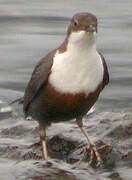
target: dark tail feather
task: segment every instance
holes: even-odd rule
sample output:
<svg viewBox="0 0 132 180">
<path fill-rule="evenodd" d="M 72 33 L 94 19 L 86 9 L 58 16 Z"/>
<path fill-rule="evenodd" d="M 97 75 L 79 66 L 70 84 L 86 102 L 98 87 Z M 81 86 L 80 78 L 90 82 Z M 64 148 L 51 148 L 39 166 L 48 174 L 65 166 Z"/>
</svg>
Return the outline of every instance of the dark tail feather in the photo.
<svg viewBox="0 0 132 180">
<path fill-rule="evenodd" d="M 22 98 L 19 98 L 15 100 L 8 104 L 11 105 L 18 102 L 19 104 L 23 104 L 24 100 L 24 97 L 20 97 Z"/>
</svg>

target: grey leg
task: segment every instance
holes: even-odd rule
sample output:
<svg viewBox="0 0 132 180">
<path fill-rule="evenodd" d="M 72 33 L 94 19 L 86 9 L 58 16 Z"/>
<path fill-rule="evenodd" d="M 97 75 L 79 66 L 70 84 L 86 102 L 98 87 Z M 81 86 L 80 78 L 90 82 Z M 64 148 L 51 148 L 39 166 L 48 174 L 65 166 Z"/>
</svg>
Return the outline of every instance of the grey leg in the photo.
<svg viewBox="0 0 132 180">
<path fill-rule="evenodd" d="M 46 161 L 48 158 L 48 156 L 46 142 L 46 128 L 40 128 L 39 133 L 40 135 L 40 139 L 42 148 L 42 156 Z"/>
<path fill-rule="evenodd" d="M 84 128 L 83 125 L 82 121 L 82 117 L 78 118 L 76 118 L 76 121 L 78 125 L 85 137 L 86 137 L 91 149 L 91 155 L 89 164 L 91 164 L 93 160 L 94 156 L 94 154 L 95 154 L 97 161 L 97 165 L 99 165 L 102 161 L 100 155 L 97 150 L 96 146 L 95 146 L 94 142 L 92 142 L 88 135 L 88 134 Z"/>
</svg>

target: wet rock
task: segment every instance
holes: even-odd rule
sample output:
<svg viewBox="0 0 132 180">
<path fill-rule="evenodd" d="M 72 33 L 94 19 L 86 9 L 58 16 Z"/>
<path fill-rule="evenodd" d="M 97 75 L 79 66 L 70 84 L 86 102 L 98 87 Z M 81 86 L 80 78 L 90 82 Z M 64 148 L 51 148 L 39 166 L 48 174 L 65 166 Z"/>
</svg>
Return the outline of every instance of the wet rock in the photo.
<svg viewBox="0 0 132 180">
<path fill-rule="evenodd" d="M 48 141 L 48 148 L 49 154 L 51 158 L 64 159 L 66 159 L 71 152 L 71 151 L 75 150 L 75 149 L 77 146 L 78 142 L 72 141 L 70 140 L 72 139 L 66 139 L 65 137 L 61 136 L 57 135 L 59 136 L 55 136 L 49 140 Z"/>
<path fill-rule="evenodd" d="M 27 121 L 23 119 L 23 117 L 14 118 L 10 118 L 4 119 L 0 121 L 0 156 L 4 163 L 11 162 L 17 162 L 14 167 L 11 167 L 11 171 L 9 173 L 15 172 L 14 180 L 18 178 L 21 179 L 40 179 L 53 180 L 51 179 L 59 180 L 63 179 L 74 180 L 84 180 L 88 178 L 92 180 L 97 179 L 97 180 L 110 179 L 121 179 L 122 174 L 119 169 L 128 167 L 132 167 L 132 150 L 131 152 L 132 146 L 132 120 L 132 112 L 121 112 L 117 113 L 111 112 L 97 112 L 93 115 L 87 116 L 84 119 L 84 126 L 88 133 L 90 137 L 95 143 L 98 151 L 102 159 L 103 166 L 97 167 L 97 162 L 95 156 L 91 164 L 89 164 L 90 157 L 91 153 L 89 146 L 87 143 L 86 139 L 79 129 L 74 121 L 63 123 L 54 124 L 47 129 L 47 142 L 49 154 L 51 160 L 45 161 L 42 159 L 40 142 L 38 132 L 38 126 L 37 122 L 33 121 Z M 3 173 L 5 170 L 5 177 L 6 177 L 6 166 L 4 166 Z M 4 176 L 0 174 L 0 179 Z M 0 166 L 2 166 L 2 160 Z"/>
</svg>

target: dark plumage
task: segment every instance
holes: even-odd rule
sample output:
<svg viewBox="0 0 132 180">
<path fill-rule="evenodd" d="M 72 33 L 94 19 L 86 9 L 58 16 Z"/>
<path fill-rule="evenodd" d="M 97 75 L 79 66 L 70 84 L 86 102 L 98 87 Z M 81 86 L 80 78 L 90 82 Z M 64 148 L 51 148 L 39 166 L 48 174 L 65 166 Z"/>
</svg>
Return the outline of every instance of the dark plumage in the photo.
<svg viewBox="0 0 132 180">
<path fill-rule="evenodd" d="M 85 91 L 75 92 L 77 93 L 72 93 L 71 91 L 67 92 L 62 91 L 57 89 L 52 83 L 53 82 L 49 80 L 51 75 L 54 62 L 54 58 L 58 52 L 61 54 L 68 50 L 67 46 L 69 42 L 69 38 L 73 32 L 85 31 L 88 32 L 88 36 L 92 37 L 94 32 L 97 32 L 97 20 L 95 16 L 91 14 L 87 13 L 80 13 L 73 16 L 71 23 L 68 29 L 67 36 L 63 44 L 57 49 L 56 49 L 40 60 L 40 61 L 36 66 L 33 72 L 30 80 L 25 91 L 23 109 L 26 117 L 30 116 L 39 122 L 40 130 L 40 136 L 42 143 L 42 150 L 43 156 L 46 160 L 47 155 L 45 139 L 46 133 L 46 127 L 50 125 L 53 122 L 68 121 L 75 118 L 79 126 L 84 134 L 87 138 L 90 144 L 92 149 L 97 157 L 97 160 L 100 160 L 98 153 L 95 147 L 91 142 L 88 137 L 83 127 L 82 122 L 82 117 L 87 113 L 97 100 L 99 95 L 103 88 L 107 85 L 109 81 L 109 77 L 106 63 L 104 57 L 100 54 L 102 62 L 103 70 L 104 70 L 102 80 L 92 92 L 90 92 L 86 95 Z M 74 48 L 76 48 L 76 43 Z M 65 79 L 62 80 L 65 81 Z M 76 77 L 75 80 L 76 82 Z"/>
</svg>

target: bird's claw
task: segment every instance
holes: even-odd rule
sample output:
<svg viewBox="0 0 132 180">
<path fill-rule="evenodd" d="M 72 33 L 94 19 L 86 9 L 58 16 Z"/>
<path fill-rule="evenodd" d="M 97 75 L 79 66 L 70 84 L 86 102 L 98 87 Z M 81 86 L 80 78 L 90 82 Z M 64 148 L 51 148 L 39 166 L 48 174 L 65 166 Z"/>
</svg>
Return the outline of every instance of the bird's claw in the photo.
<svg viewBox="0 0 132 180">
<path fill-rule="evenodd" d="M 96 167 L 98 167 L 102 166 L 102 162 L 103 163 L 99 153 L 96 148 L 97 147 L 92 145 L 90 148 L 90 156 L 89 165 L 92 165 L 94 161 L 95 163 L 96 161 Z"/>
</svg>

